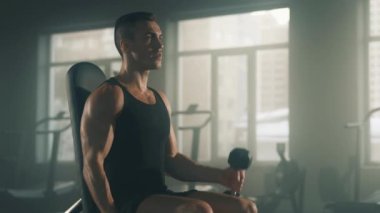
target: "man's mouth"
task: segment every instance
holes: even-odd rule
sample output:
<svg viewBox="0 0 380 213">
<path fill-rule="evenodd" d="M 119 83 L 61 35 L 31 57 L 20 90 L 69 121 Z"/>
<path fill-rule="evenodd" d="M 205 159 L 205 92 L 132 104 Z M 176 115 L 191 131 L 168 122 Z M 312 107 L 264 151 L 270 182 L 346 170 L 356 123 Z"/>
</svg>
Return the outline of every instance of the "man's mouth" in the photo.
<svg viewBox="0 0 380 213">
<path fill-rule="evenodd" d="M 159 59 L 163 58 L 162 57 L 162 53 L 154 53 L 150 55 L 150 58 Z"/>
</svg>

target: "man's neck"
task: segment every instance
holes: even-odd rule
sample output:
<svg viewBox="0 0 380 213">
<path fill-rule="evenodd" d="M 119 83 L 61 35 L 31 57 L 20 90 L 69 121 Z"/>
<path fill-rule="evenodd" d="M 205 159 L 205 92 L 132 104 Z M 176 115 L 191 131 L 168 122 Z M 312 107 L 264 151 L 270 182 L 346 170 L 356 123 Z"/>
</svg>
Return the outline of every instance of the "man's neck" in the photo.
<svg viewBox="0 0 380 213">
<path fill-rule="evenodd" d="M 143 93 L 147 90 L 148 80 L 149 75 L 150 71 L 148 70 L 139 70 L 130 66 L 122 66 L 118 77 L 120 81 L 126 85 L 129 89 L 136 90 Z"/>
</svg>

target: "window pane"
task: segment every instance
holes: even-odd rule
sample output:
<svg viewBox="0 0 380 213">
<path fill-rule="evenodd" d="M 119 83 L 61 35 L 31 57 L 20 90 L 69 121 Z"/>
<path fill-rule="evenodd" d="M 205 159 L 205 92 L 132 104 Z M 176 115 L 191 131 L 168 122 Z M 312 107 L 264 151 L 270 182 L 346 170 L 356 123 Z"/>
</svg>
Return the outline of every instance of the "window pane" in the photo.
<svg viewBox="0 0 380 213">
<path fill-rule="evenodd" d="M 179 90 L 178 97 L 179 109 L 184 110 L 191 104 L 197 104 L 199 110 L 211 110 L 211 57 L 208 55 L 200 55 L 198 56 L 181 57 L 179 60 Z M 199 159 L 201 161 L 206 161 L 210 160 L 211 130 L 211 124 L 209 124 L 201 130 L 200 142 Z M 178 141 L 181 151 L 190 157 L 192 141 L 192 131 L 180 131 L 178 135 Z M 197 125 L 204 121 L 204 117 L 202 118 L 198 116 L 188 116 L 180 118 L 178 126 L 191 125 Z"/>
<path fill-rule="evenodd" d="M 289 8 L 286 8 L 272 10 L 221 16 L 206 18 L 187 20 L 179 22 L 179 44 L 178 46 L 180 51 L 186 51 L 204 49 L 214 49 L 234 47 L 240 47 L 256 45 L 279 43 L 288 42 L 288 36 Z"/>
<path fill-rule="evenodd" d="M 380 42 L 372 42 L 369 46 L 369 87 L 370 95 L 370 110 L 375 108 L 380 107 Z M 380 113 L 376 113 L 371 116 L 370 122 L 370 151 L 371 149 L 370 157 L 370 161 L 375 161 L 380 162 Z"/>
<path fill-rule="evenodd" d="M 380 0 L 370 0 L 370 35 L 373 36 L 380 36 Z"/>
<path fill-rule="evenodd" d="M 371 42 L 369 46 L 369 80 L 370 100 L 370 107 L 371 109 L 380 106 L 380 42 Z"/>
<path fill-rule="evenodd" d="M 218 156 L 223 157 L 227 157 L 229 153 L 233 148 L 238 147 L 248 148 L 247 140 L 248 136 L 247 131 L 248 125 L 247 114 L 247 57 L 244 55 L 240 55 L 236 56 L 224 56 L 218 58 L 218 104 Z"/>
<path fill-rule="evenodd" d="M 51 62 L 59 62 L 76 61 L 89 60 L 120 57 L 114 44 L 113 37 L 113 28 L 107 28 L 105 29 L 84 31 L 67 33 L 63 33 L 52 35 L 51 40 Z"/>
<path fill-rule="evenodd" d="M 69 117 L 68 105 L 66 93 L 66 89 L 65 80 L 66 73 L 70 66 L 57 66 L 51 68 L 50 73 L 51 80 L 50 81 L 50 113 L 49 113 L 51 117 L 55 117 L 60 111 L 65 112 L 65 117 Z M 60 137 L 58 155 L 58 160 L 63 161 L 70 161 L 74 160 L 74 151 L 72 135 L 71 129 L 69 128 L 61 133 Z M 70 123 L 69 120 L 64 120 L 60 122 L 49 122 L 48 126 L 49 130 L 57 130 L 62 129 Z M 48 137 L 51 141 L 53 140 L 52 136 Z"/>
<path fill-rule="evenodd" d="M 257 77 L 256 96 L 256 123 L 257 159 L 259 160 L 268 161 L 279 160 L 278 156 L 276 152 L 276 143 L 287 143 L 289 134 L 288 113 L 288 49 L 277 49 L 275 50 L 265 50 L 257 52 L 256 65 Z"/>
<path fill-rule="evenodd" d="M 56 67 L 51 67 L 50 72 L 50 106 L 50 111 L 49 115 L 51 116 L 55 116 L 58 112 L 63 111 L 68 113 L 68 105 L 66 93 L 65 77 L 67 72 L 69 68 L 69 66 L 54 66 Z"/>
<path fill-rule="evenodd" d="M 375 161 L 380 162 L 380 118 L 380 114 L 379 112 L 372 114 L 370 121 L 370 161 L 374 162 Z"/>
</svg>

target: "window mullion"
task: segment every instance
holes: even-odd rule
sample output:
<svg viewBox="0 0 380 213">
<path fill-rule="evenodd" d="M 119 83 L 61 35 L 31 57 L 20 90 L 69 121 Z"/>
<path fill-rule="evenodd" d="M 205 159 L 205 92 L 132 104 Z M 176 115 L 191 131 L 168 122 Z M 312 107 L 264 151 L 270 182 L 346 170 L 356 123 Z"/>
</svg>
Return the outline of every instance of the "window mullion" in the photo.
<svg viewBox="0 0 380 213">
<path fill-rule="evenodd" d="M 212 123 L 211 143 L 211 147 L 213 147 L 211 153 L 211 159 L 214 161 L 218 160 L 219 141 L 218 136 L 218 93 L 219 95 L 218 88 L 218 70 L 217 57 L 219 57 L 215 54 L 211 54 L 211 106 L 212 116 L 212 120 L 211 125 Z"/>
<path fill-rule="evenodd" d="M 247 105 L 248 111 L 248 129 L 247 127 L 248 135 L 247 133 L 248 139 L 248 148 L 252 154 L 255 160 L 256 160 L 257 154 L 256 155 L 257 150 L 256 129 L 256 121 L 255 123 L 256 117 L 256 80 L 257 82 L 256 75 L 256 61 L 255 63 L 256 55 L 256 51 L 257 50 L 253 49 L 249 52 L 248 57 L 248 61 L 247 86 L 248 92 L 247 90 L 248 101 Z"/>
</svg>

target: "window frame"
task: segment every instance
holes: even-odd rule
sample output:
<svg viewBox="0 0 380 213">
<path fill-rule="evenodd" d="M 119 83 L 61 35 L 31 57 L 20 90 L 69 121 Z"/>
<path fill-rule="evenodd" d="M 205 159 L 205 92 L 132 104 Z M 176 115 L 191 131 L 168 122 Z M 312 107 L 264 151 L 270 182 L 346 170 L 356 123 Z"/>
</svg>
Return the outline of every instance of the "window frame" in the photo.
<svg viewBox="0 0 380 213">
<path fill-rule="evenodd" d="M 262 50 L 277 49 L 286 48 L 289 52 L 290 34 L 290 30 L 288 30 L 288 42 L 271 44 L 255 45 L 241 47 L 223 48 L 204 50 L 191 50 L 187 51 L 179 50 L 178 45 L 179 33 L 178 35 L 179 22 L 194 19 L 211 17 L 225 15 L 235 15 L 243 13 L 284 8 L 288 8 L 291 14 L 291 8 L 289 4 L 282 2 L 277 4 L 267 5 L 255 5 L 241 9 L 225 9 L 223 13 L 217 10 L 213 12 L 207 11 L 208 14 L 196 12 L 178 16 L 172 19 L 171 23 L 168 24 L 167 30 L 169 35 L 165 38 L 176 38 L 171 40 L 171 44 L 165 44 L 173 52 L 169 54 L 175 58 L 174 63 L 167 64 L 166 69 L 169 71 L 166 80 L 168 82 L 167 91 L 174 91 L 168 94 L 172 101 L 173 110 L 177 109 L 180 104 L 178 96 L 179 86 L 179 61 L 182 56 L 210 55 L 211 59 L 211 88 L 211 110 L 214 117 L 217 117 L 217 85 L 213 82 L 217 72 L 217 60 L 220 56 L 243 55 L 247 56 L 248 68 L 247 66 L 248 72 L 247 81 L 254 79 L 256 81 L 255 76 L 257 72 L 255 65 L 256 52 Z M 255 84 L 247 84 L 247 100 L 248 108 L 252 109 L 248 111 L 248 128 L 247 126 L 248 136 L 247 141 L 249 150 L 256 150 L 257 143 L 256 132 L 256 124 L 255 120 L 256 110 L 256 91 Z M 218 157 L 217 125 L 217 119 L 211 119 L 211 152 L 210 161 L 205 163 L 215 164 L 218 165 L 222 163 L 225 164 L 227 158 Z M 274 165 L 279 161 L 258 161 L 256 158 L 256 153 L 252 153 L 254 162 L 255 161 L 262 165 Z M 290 153 L 290 141 L 288 138 L 287 145 L 287 152 Z M 287 28 L 290 29 L 290 20 Z"/>
</svg>

